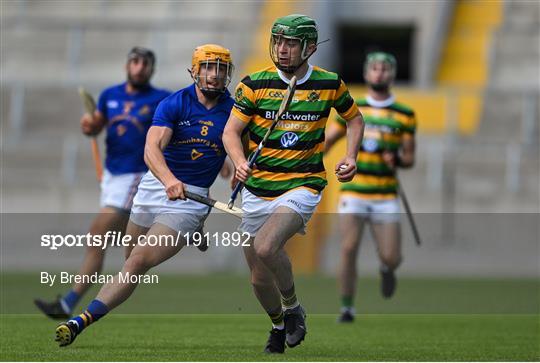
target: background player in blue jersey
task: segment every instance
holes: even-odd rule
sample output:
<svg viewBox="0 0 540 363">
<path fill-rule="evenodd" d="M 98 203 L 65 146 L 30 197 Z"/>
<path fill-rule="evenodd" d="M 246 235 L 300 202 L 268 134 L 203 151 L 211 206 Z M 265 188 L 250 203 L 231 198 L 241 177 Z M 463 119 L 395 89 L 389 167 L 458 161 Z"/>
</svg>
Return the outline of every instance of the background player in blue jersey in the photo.
<svg viewBox="0 0 540 363">
<path fill-rule="evenodd" d="M 145 146 L 144 157 L 150 171 L 143 177 L 136 195 L 126 233 L 136 241 L 143 236 L 164 240 L 163 235 L 174 241 L 180 236 L 180 243 L 162 243 L 155 246 L 140 244 L 134 246 L 121 271 L 112 282 L 103 286 L 97 296 L 83 313 L 58 326 L 56 330 L 56 340 L 60 346 L 69 345 L 83 329 L 122 303 L 132 294 L 138 283 L 122 281 L 121 276 L 139 276 L 178 253 L 185 244 L 183 234 L 196 232 L 202 225 L 209 211 L 207 206 L 185 199 L 184 190 L 206 196 L 224 163 L 226 155 L 221 137 L 234 102 L 227 90 L 232 75 L 233 67 L 229 50 L 217 45 L 208 44 L 196 48 L 193 55 L 191 74 L 195 83 L 171 95 L 160 103 L 155 113 Z"/>
<path fill-rule="evenodd" d="M 89 232 L 94 235 L 103 235 L 108 231 L 124 231 L 128 220 L 129 214 L 138 185 L 147 168 L 144 159 L 144 148 L 147 132 L 151 125 L 154 112 L 160 101 L 170 95 L 169 91 L 154 88 L 150 83 L 155 67 L 155 55 L 150 49 L 135 47 L 129 52 L 126 65 L 127 81 L 103 90 L 98 101 L 98 108 L 94 115 L 86 114 L 81 118 L 81 128 L 84 134 L 91 136 L 98 134 L 106 128 L 106 157 L 104 174 L 101 184 L 100 212 L 94 220 Z M 52 318 L 64 319 L 69 317 L 73 309 L 87 290 L 91 287 L 91 283 L 75 283 L 67 293 L 53 302 L 46 302 L 38 299 L 34 302 L 41 311 Z M 106 251 L 99 246 L 87 247 L 79 275 L 90 275 L 101 271 Z"/>
</svg>

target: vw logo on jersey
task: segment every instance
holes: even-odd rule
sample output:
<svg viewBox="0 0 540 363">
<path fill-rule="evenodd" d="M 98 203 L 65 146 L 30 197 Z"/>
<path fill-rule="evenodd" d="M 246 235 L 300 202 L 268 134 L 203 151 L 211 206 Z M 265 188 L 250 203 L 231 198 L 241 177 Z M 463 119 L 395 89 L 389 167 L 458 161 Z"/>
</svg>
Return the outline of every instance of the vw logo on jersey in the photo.
<svg viewBox="0 0 540 363">
<path fill-rule="evenodd" d="M 287 132 L 283 134 L 280 141 L 282 146 L 286 148 L 294 146 L 298 141 L 299 139 L 298 135 L 293 132 Z"/>
<path fill-rule="evenodd" d="M 365 150 L 369 152 L 373 152 L 377 150 L 378 146 L 378 144 L 377 140 L 373 139 L 366 139 L 364 140 L 362 145 L 364 149 Z"/>
</svg>

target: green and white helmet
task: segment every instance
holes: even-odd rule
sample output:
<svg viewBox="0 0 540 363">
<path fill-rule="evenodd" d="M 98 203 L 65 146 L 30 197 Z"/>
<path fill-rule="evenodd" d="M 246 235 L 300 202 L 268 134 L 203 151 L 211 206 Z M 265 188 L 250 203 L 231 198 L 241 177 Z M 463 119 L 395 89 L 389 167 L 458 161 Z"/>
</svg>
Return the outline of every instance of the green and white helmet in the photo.
<svg viewBox="0 0 540 363">
<path fill-rule="evenodd" d="M 366 59 L 364 63 L 364 72 L 365 74 L 369 66 L 373 63 L 380 62 L 387 63 L 391 67 L 392 78 L 396 78 L 395 77 L 397 70 L 397 62 L 395 57 L 391 54 L 384 52 L 372 52 L 367 54 Z"/>
<path fill-rule="evenodd" d="M 318 30 L 315 20 L 308 16 L 299 14 L 291 14 L 277 19 L 272 26 L 270 44 L 270 54 L 272 60 L 278 69 L 288 73 L 292 73 L 306 61 L 314 52 L 309 53 L 306 46 L 311 43 L 316 44 L 318 39 Z M 301 62 L 297 65 L 280 66 L 276 44 L 280 38 L 291 39 L 295 39 L 300 41 L 301 51 Z"/>
</svg>

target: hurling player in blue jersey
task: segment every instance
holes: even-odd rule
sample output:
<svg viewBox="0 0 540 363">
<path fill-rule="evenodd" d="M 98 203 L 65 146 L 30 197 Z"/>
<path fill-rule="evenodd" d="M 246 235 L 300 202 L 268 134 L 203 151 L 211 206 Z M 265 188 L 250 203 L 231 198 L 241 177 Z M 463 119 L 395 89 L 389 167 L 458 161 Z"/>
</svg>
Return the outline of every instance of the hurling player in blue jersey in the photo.
<svg viewBox="0 0 540 363">
<path fill-rule="evenodd" d="M 108 231 L 124 231 L 128 220 L 129 214 L 138 185 L 147 168 L 144 159 L 144 147 L 147 132 L 151 125 L 154 112 L 157 106 L 170 92 L 155 88 L 149 83 L 155 68 L 155 55 L 150 49 L 135 47 L 129 52 L 126 65 L 127 81 L 104 90 L 99 97 L 98 108 L 93 115 L 85 114 L 81 120 L 81 127 L 84 134 L 91 136 L 98 134 L 106 128 L 106 155 L 105 168 L 101 185 L 100 211 L 90 227 L 89 233 L 93 235 L 103 235 Z M 70 316 L 74 307 L 90 287 L 91 283 L 75 283 L 67 293 L 53 302 L 46 302 L 38 299 L 34 302 L 40 310 L 51 318 L 64 319 Z M 78 275 L 90 275 L 101 272 L 106 251 L 99 246 L 88 246 Z"/>
<path fill-rule="evenodd" d="M 145 236 L 143 241 L 158 240 L 180 240 L 178 244 L 165 242 L 156 244 L 136 243 L 121 271 L 112 282 L 105 284 L 84 312 L 59 325 L 56 329 L 56 340 L 60 346 L 69 345 L 88 326 L 122 303 L 132 294 L 139 282 L 136 278 L 145 274 L 148 270 L 177 254 L 186 243 L 183 234 L 196 232 L 203 224 L 209 211 L 207 206 L 185 199 L 184 192 L 188 191 L 206 196 L 224 163 L 226 155 L 222 141 L 222 134 L 234 102 L 227 89 L 231 79 L 233 67 L 229 50 L 217 45 L 207 44 L 196 48 L 193 54 L 191 73 L 194 84 L 171 95 L 159 104 L 147 137 L 144 154 L 145 160 L 150 170 L 142 179 L 135 197 L 126 233 L 136 241 Z M 135 277 L 126 281 L 125 276 Z"/>
</svg>

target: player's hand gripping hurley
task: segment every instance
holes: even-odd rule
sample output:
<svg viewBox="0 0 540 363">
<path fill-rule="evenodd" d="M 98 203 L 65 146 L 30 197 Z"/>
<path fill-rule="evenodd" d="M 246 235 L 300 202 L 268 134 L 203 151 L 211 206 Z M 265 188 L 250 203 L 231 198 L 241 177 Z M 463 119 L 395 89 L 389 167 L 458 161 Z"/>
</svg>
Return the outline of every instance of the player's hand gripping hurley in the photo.
<svg viewBox="0 0 540 363">
<path fill-rule="evenodd" d="M 97 180 L 101 183 L 103 173 L 103 169 L 97 140 L 94 135 L 91 139 L 92 155 L 94 163 Z M 96 104 L 91 94 L 88 93 L 83 87 L 79 87 L 79 93 L 80 97 L 83 102 L 85 110 L 93 117 L 96 109 Z"/>
<path fill-rule="evenodd" d="M 256 151 L 252 154 L 248 161 L 250 169 L 252 168 L 265 145 L 271 133 L 275 128 L 281 117 L 287 110 L 293 98 L 296 87 L 297 77 L 293 76 L 290 80 L 289 84 L 277 113 L 271 125 L 264 136 L 262 140 L 259 144 Z M 228 207 L 229 209 L 233 208 L 235 199 L 242 188 L 244 183 L 238 182 L 232 194 L 228 203 Z"/>
<path fill-rule="evenodd" d="M 230 208 L 224 203 L 215 200 L 198 194 L 187 191 L 183 191 L 186 198 L 206 205 L 210 207 L 215 208 L 219 210 L 235 216 L 241 219 L 242 215 L 242 210 L 236 207 Z"/>
</svg>

